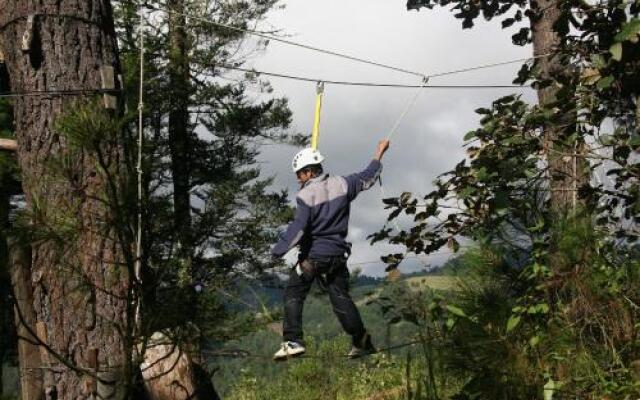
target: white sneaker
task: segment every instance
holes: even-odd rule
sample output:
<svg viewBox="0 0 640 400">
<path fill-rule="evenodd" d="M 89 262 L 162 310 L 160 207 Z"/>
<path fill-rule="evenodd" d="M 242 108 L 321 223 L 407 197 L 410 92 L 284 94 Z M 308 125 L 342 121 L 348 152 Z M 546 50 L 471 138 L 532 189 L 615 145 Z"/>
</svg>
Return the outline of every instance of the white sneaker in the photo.
<svg viewBox="0 0 640 400">
<path fill-rule="evenodd" d="M 273 359 L 277 361 L 286 360 L 287 358 L 299 356 L 305 353 L 306 349 L 302 344 L 292 341 L 282 342 L 281 348 L 274 354 Z"/>
<path fill-rule="evenodd" d="M 364 337 L 360 341 L 359 345 L 354 345 L 351 350 L 348 354 L 348 358 L 354 359 L 366 356 L 378 352 L 375 348 L 372 343 L 371 335 L 367 332 Z"/>
</svg>

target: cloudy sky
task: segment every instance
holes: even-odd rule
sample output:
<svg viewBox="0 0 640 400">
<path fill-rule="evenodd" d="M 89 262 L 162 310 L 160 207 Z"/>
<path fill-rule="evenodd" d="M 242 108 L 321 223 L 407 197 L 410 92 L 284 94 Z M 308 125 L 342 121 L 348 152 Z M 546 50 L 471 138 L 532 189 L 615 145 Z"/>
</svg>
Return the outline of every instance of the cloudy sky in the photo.
<svg viewBox="0 0 640 400">
<path fill-rule="evenodd" d="M 481 22 L 472 30 L 462 30 L 459 22 L 446 10 L 406 11 L 405 0 L 284 0 L 285 8 L 271 13 L 261 28 L 277 28 L 291 40 L 429 74 L 531 56 L 531 49 L 513 46 L 510 39 L 512 31 L 501 30 L 499 21 Z M 510 90 L 456 90 L 426 89 L 401 124 L 384 159 L 383 181 L 387 195 L 397 195 L 407 190 L 422 195 L 431 189 L 431 183 L 438 174 L 451 168 L 463 157 L 462 136 L 478 125 L 478 117 L 472 110 L 490 104 L 492 99 L 508 94 Z M 385 137 L 409 100 L 415 95 L 415 89 L 400 89 L 326 86 L 319 148 L 326 158 L 325 168 L 334 174 L 348 174 L 364 168 L 370 159 L 378 140 Z M 420 84 L 419 78 L 278 43 L 272 41 L 266 51 L 252 58 L 248 64 L 257 70 L 326 79 Z M 375 260 L 393 248 L 380 244 L 369 246 L 365 236 L 382 227 L 386 219 L 386 213 L 382 206 L 380 188 L 376 186 L 360 196 L 352 206 L 350 238 L 354 245 L 350 264 Z M 297 132 L 311 132 L 315 93 L 315 84 L 270 78 L 275 95 L 287 97 L 294 115 L 292 129 Z M 297 186 L 290 168 L 290 160 L 299 149 L 287 146 L 271 146 L 263 150 L 264 174 L 276 174 L 276 186 L 289 188 L 291 199 L 295 196 Z M 520 65 L 516 64 L 474 72 L 432 79 L 431 84 L 510 84 Z M 385 269 L 381 262 L 359 265 L 366 274 L 381 275 Z M 446 261 L 447 254 L 432 256 L 428 262 L 435 265 Z M 409 271 L 418 268 L 421 264 L 408 262 L 400 270 Z M 533 101 L 533 92 L 518 90 Z"/>
</svg>

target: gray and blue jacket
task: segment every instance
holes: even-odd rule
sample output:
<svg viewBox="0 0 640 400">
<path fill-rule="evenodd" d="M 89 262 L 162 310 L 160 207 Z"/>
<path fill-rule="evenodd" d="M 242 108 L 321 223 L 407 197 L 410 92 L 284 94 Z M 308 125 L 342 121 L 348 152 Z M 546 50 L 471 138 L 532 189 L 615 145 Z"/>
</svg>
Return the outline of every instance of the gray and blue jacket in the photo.
<svg viewBox="0 0 640 400">
<path fill-rule="evenodd" d="M 373 186 L 382 169 L 381 162 L 374 159 L 364 171 L 347 176 L 330 176 L 326 173 L 308 181 L 297 194 L 297 207 L 295 217 L 279 241 L 272 250 L 272 254 L 280 258 L 299 243 L 300 247 L 299 259 L 344 255 L 350 251 L 350 244 L 346 241 L 350 211 L 350 204 L 362 190 L 366 190 Z"/>
</svg>

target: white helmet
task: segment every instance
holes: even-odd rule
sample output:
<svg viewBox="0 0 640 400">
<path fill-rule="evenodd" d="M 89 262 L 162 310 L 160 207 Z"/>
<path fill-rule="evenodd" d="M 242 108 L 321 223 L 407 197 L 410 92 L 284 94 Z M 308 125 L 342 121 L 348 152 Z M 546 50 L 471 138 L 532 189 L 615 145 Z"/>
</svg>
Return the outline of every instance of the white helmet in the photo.
<svg viewBox="0 0 640 400">
<path fill-rule="evenodd" d="M 293 171 L 297 172 L 306 167 L 310 165 L 319 164 L 323 162 L 324 158 L 319 151 L 315 150 L 312 148 L 305 148 L 296 154 L 292 162 Z"/>
</svg>

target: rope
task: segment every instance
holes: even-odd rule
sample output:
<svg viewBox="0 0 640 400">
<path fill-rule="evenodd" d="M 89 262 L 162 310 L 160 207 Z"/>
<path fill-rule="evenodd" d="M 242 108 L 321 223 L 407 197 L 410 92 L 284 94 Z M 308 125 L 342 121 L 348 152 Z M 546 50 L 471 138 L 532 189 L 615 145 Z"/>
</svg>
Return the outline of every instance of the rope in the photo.
<svg viewBox="0 0 640 400">
<path fill-rule="evenodd" d="M 305 77 L 257 70 L 222 64 L 217 64 L 216 66 L 224 69 L 233 70 L 278 78 L 308 82 L 322 82 L 326 84 L 346 86 L 377 87 L 408 89 L 414 88 L 437 89 L 516 89 L 531 88 L 518 85 L 423 85 L 416 85 L 389 83 L 366 82 L 335 80 L 331 80 L 320 78 Z M 450 74 L 450 72 L 444 72 L 444 74 Z"/>
<path fill-rule="evenodd" d="M 134 270 L 136 282 L 141 285 L 141 269 L 142 247 L 142 214 L 143 188 L 142 151 L 144 135 L 143 136 L 144 90 L 144 57 L 145 53 L 144 40 L 144 15 L 141 7 L 140 9 L 139 40 L 140 53 L 139 58 L 139 91 L 138 114 L 138 146 L 136 172 L 137 172 L 137 222 L 136 245 L 136 254 Z M 141 322 L 140 313 L 141 303 L 138 297 L 136 306 L 135 317 L 136 327 L 139 327 Z"/>
<path fill-rule="evenodd" d="M 530 57 L 510 60 L 507 61 L 483 64 L 477 66 L 460 69 L 427 75 L 426 78 L 432 78 L 445 76 L 475 71 L 477 70 L 486 69 L 517 63 L 531 61 L 541 58 L 545 58 L 553 55 L 553 53 L 544 53 L 546 54 L 535 55 Z"/>
<path fill-rule="evenodd" d="M 424 78 L 420 87 L 416 90 L 415 94 L 406 105 L 401 113 L 390 130 L 386 138 L 388 141 L 395 134 L 398 128 L 410 110 L 413 108 L 417 101 L 424 88 L 428 83 L 428 78 Z M 380 191 L 383 199 L 387 197 L 381 176 L 378 177 L 380 186 Z M 397 220 L 393 218 L 392 223 L 398 232 L 402 231 Z"/>
<path fill-rule="evenodd" d="M 325 49 L 285 39 L 266 33 L 250 29 L 238 27 L 213 21 L 213 20 L 195 16 L 185 13 L 149 6 L 152 9 L 183 16 L 193 20 L 207 23 L 218 27 L 248 34 L 265 39 L 309 50 L 314 51 L 344 59 L 374 66 L 408 74 L 424 78 L 424 74 L 412 71 L 407 69 L 386 64 L 354 56 L 347 54 Z"/>
<path fill-rule="evenodd" d="M 82 22 L 99 27 L 103 27 L 102 22 L 98 21 L 91 20 L 91 19 L 76 15 L 65 14 L 39 13 L 32 13 L 34 14 L 16 16 L 16 17 L 6 22 L 0 26 L 0 32 L 4 30 L 11 25 L 21 20 L 26 19 L 30 16 L 36 17 L 55 18 L 76 20 Z"/>
<path fill-rule="evenodd" d="M 266 354 L 256 354 L 244 349 L 230 349 L 232 350 L 214 351 L 204 351 L 203 353 L 211 357 L 218 358 L 249 358 L 273 360 L 273 356 Z M 402 348 L 416 345 L 422 342 L 418 340 L 417 340 L 380 348 L 379 348 L 372 352 L 366 354 L 360 357 L 361 358 Z M 331 360 L 336 358 L 337 356 L 304 354 L 296 357 L 289 357 L 292 359 L 318 359 Z M 348 358 L 347 354 L 340 357 Z"/>
<path fill-rule="evenodd" d="M 0 92 L 0 98 L 13 98 L 22 97 L 45 96 L 70 96 L 79 95 L 102 94 L 112 94 L 121 92 L 117 89 L 71 89 L 67 90 L 40 90 L 30 91 L 8 92 Z"/>
<path fill-rule="evenodd" d="M 404 257 L 403 260 L 410 260 L 427 261 L 431 258 L 438 257 L 442 257 L 454 255 L 455 253 L 451 251 L 445 251 L 437 253 L 433 254 L 430 254 L 423 257 L 418 256 L 414 256 Z M 379 263 L 383 263 L 383 261 L 379 260 L 364 261 L 360 262 L 348 263 L 348 266 L 355 266 L 375 264 Z M 469 248 L 473 246 L 460 246 L 460 248 Z"/>
<path fill-rule="evenodd" d="M 389 140 L 394 135 L 402 121 L 408 113 L 413 107 L 417 101 L 422 91 L 426 86 L 428 82 L 427 77 L 423 81 L 422 85 L 418 87 L 415 94 L 411 100 L 409 101 L 400 115 L 389 132 L 386 139 Z"/>
<path fill-rule="evenodd" d="M 219 27 L 224 28 L 281 43 L 349 60 L 415 76 L 425 79 L 478 70 L 538 59 L 550 56 L 552 53 L 541 54 L 530 57 L 517 59 L 494 63 L 480 65 L 478 66 L 451 71 L 433 74 L 429 75 L 411 70 L 382 63 L 339 52 L 309 45 L 285 39 L 266 33 L 250 29 L 238 27 L 214 21 L 213 20 L 171 10 L 159 8 L 148 5 L 149 8 L 158 11 L 162 11 L 179 15 L 198 21 L 203 22 Z"/>
</svg>

